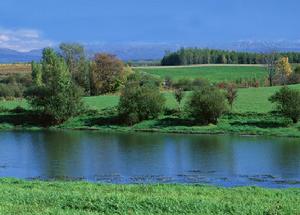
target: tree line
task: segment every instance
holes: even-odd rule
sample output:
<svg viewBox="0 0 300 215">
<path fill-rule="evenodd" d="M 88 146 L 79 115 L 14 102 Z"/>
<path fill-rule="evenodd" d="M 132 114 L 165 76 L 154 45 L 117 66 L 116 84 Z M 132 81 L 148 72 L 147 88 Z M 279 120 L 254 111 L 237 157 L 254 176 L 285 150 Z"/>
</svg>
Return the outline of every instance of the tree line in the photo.
<svg viewBox="0 0 300 215">
<path fill-rule="evenodd" d="M 210 49 L 192 48 L 182 48 L 175 52 L 167 52 L 161 61 L 161 65 L 165 66 L 170 65 L 182 65 L 203 64 L 266 64 L 266 57 L 269 54 L 263 53 L 245 52 L 241 52 L 221 50 Z M 278 59 L 281 57 L 287 57 L 290 63 L 300 63 L 300 52 L 284 52 L 276 54 L 276 58 Z"/>
</svg>

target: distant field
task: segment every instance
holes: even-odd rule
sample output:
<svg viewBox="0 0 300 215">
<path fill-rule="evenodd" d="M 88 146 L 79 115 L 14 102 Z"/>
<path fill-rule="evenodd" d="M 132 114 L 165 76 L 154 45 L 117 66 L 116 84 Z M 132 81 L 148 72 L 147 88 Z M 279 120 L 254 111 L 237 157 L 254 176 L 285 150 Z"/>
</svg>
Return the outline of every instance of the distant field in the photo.
<svg viewBox="0 0 300 215">
<path fill-rule="evenodd" d="M 0 64 L 0 75 L 6 75 L 20 73 L 30 73 L 31 71 L 31 65 L 29 64 Z"/>
<path fill-rule="evenodd" d="M 136 71 L 147 72 L 151 74 L 159 76 L 163 78 L 167 77 L 171 77 L 173 80 L 177 80 L 185 78 L 192 79 L 199 78 L 203 78 L 213 82 L 230 81 L 234 81 L 241 78 L 244 79 L 250 79 L 255 78 L 261 81 L 264 81 L 267 75 L 266 69 L 260 65 L 218 65 L 220 66 L 212 65 L 206 65 L 204 66 L 187 66 L 181 67 L 183 66 L 175 67 L 138 67 L 133 69 Z"/>
</svg>

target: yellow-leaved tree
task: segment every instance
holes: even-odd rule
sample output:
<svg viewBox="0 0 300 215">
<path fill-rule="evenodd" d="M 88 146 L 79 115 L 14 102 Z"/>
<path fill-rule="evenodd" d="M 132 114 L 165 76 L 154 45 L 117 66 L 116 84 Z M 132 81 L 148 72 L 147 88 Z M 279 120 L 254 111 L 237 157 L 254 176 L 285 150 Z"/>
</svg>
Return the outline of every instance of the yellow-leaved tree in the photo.
<svg viewBox="0 0 300 215">
<path fill-rule="evenodd" d="M 289 77 L 292 73 L 292 68 L 289 62 L 288 57 L 282 57 L 277 61 L 276 66 L 276 71 L 278 79 L 278 80 L 280 83 L 281 84 L 287 84 L 287 81 Z"/>
</svg>

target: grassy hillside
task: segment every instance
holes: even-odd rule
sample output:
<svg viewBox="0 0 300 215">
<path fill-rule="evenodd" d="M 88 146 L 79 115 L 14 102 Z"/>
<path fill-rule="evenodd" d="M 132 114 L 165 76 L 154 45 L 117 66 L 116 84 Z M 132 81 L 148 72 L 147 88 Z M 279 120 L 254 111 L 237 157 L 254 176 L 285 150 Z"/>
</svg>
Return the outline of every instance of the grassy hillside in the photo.
<svg viewBox="0 0 300 215">
<path fill-rule="evenodd" d="M 42 182 L 36 181 L 28 182 L 19 180 L 7 179 L 0 179 L 0 214 L 12 214 L 29 215 L 36 214 L 68 214 L 72 215 L 81 214 L 182 214 L 275 214 L 298 214 L 300 211 L 300 189 L 267 189 L 251 187 L 233 188 L 222 188 L 202 186 L 174 185 L 106 185 L 81 182 Z"/>
<path fill-rule="evenodd" d="M 148 73 L 159 76 L 163 78 L 170 77 L 174 80 L 185 78 L 193 79 L 198 78 L 203 78 L 213 82 L 230 81 L 234 81 L 241 78 L 244 79 L 250 79 L 255 78 L 261 81 L 265 80 L 267 73 L 265 68 L 261 66 L 241 66 L 237 65 L 235 66 L 207 66 L 173 67 L 153 67 L 135 68 L 136 71 L 148 72 Z"/>
</svg>

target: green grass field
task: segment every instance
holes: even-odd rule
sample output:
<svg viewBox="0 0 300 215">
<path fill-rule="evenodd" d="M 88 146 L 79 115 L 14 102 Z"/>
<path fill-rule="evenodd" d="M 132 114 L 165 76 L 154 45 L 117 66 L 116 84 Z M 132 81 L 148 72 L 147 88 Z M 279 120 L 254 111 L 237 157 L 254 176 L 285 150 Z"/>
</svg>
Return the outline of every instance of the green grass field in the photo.
<svg viewBox="0 0 300 215">
<path fill-rule="evenodd" d="M 255 78 L 263 82 L 267 75 L 266 69 L 261 66 L 241 66 L 235 65 L 237 66 L 208 66 L 176 67 L 160 67 L 138 68 L 135 69 L 136 71 L 147 72 L 151 74 L 159 76 L 163 78 L 167 77 L 171 77 L 173 80 L 177 80 L 187 78 L 189 79 L 202 78 L 206 79 L 212 82 L 220 82 L 225 81 L 225 82 L 238 80 L 239 78 L 246 79 L 250 79 Z"/>
<path fill-rule="evenodd" d="M 71 215 L 82 214 L 139 214 L 143 215 L 148 214 L 201 214 L 205 215 L 228 214 L 295 214 L 299 214 L 300 210 L 300 189 L 266 189 L 253 187 L 231 188 L 222 188 L 203 186 L 173 185 L 111 185 L 95 184 L 83 182 L 55 182 L 25 181 L 10 179 L 0 179 L 0 214 L 10 215 L 59 214 L 67 214 Z"/>
</svg>

